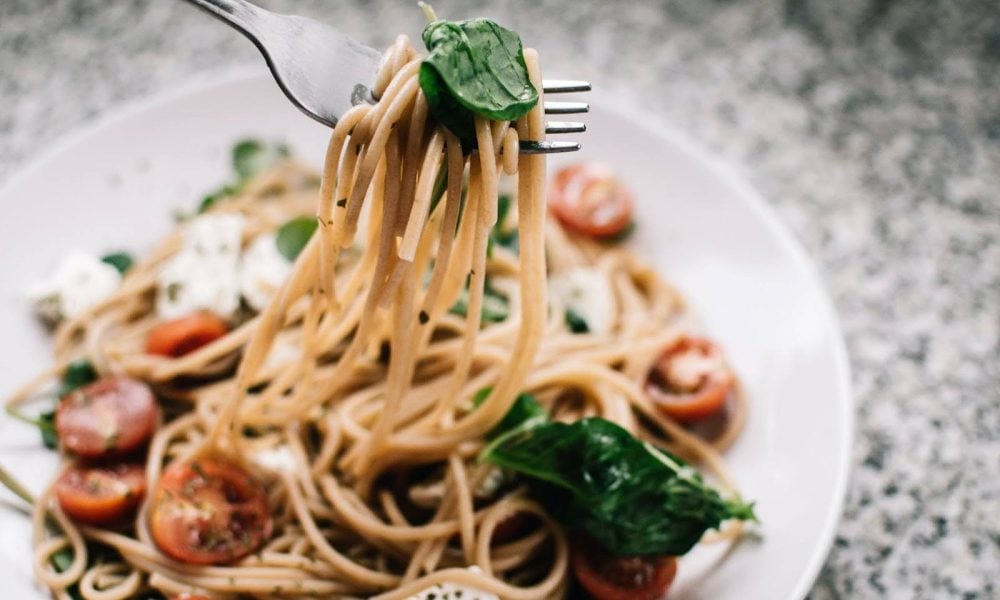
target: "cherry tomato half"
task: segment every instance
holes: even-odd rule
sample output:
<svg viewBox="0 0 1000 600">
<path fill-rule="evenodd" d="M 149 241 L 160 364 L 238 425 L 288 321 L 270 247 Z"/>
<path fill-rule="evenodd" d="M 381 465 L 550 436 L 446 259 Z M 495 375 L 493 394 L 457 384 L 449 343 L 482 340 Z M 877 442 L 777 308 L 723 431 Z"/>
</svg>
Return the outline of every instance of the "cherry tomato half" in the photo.
<svg viewBox="0 0 1000 600">
<path fill-rule="evenodd" d="M 577 580 L 594 600 L 658 600 L 663 597 L 676 575 L 677 561 L 673 556 L 615 556 L 594 543 L 581 542 L 574 547 L 572 553 L 573 572 Z"/>
<path fill-rule="evenodd" d="M 63 511 L 74 521 L 94 525 L 105 525 L 118 522 L 133 514 L 145 494 L 146 488 L 145 468 L 142 464 L 128 462 L 115 465 L 94 467 L 74 466 L 63 472 L 54 485 L 54 492 Z"/>
<path fill-rule="evenodd" d="M 150 439 L 156 427 L 159 412 L 156 400 L 150 388 L 144 382 L 124 377 L 106 377 L 77 389 L 63 397 L 55 415 L 55 425 L 62 444 L 65 449 L 85 458 L 99 458 L 129 452 L 142 446 Z"/>
<path fill-rule="evenodd" d="M 266 489 L 241 466 L 223 459 L 199 458 L 171 464 L 165 471 L 156 488 L 150 512 L 150 525 L 152 537 L 162 552 L 182 562 L 203 565 L 230 563 L 255 552 L 272 531 L 272 520 L 268 509 Z"/>
<path fill-rule="evenodd" d="M 693 422 L 707 418 L 721 410 L 734 385 L 734 376 L 727 366 L 721 349 L 713 342 L 704 338 L 684 336 L 666 348 L 647 380 L 646 392 L 661 411 L 680 422 Z"/>
<path fill-rule="evenodd" d="M 146 349 L 148 353 L 176 358 L 185 355 L 222 337 L 228 332 L 228 325 L 223 319 L 211 313 L 205 312 L 199 312 L 187 316 L 158 324 L 148 333 Z"/>
<path fill-rule="evenodd" d="M 600 239 L 612 238 L 622 233 L 631 225 L 633 218 L 633 198 L 630 190 L 620 183 L 609 168 L 593 163 L 584 163 L 563 168 L 557 172 L 551 183 L 548 198 L 549 205 L 553 213 L 564 226 L 576 232 Z"/>
</svg>

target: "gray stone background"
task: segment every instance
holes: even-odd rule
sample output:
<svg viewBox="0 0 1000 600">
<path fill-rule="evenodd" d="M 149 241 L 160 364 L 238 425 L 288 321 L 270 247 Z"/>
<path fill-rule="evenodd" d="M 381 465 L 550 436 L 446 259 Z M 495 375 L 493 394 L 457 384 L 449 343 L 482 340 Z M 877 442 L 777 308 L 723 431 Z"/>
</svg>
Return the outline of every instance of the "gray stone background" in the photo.
<svg viewBox="0 0 1000 600">
<path fill-rule="evenodd" d="M 703 0 L 604 2 L 576 0 L 435 2 L 442 15 L 489 15 L 509 25 L 542 52 L 549 72 L 586 78 L 680 128 L 741 169 L 769 201 L 818 263 L 846 331 L 857 399 L 858 425 L 851 482 L 842 524 L 811 598 L 996 598 L 1000 558 L 1000 183 L 1000 3 L 996 0 Z M 176 0 L 0 0 L 0 178 L 5 178 L 65 132 L 126 102 L 172 87 L 193 75 L 261 62 L 245 40 Z M 422 18 L 410 0 L 260 0 L 266 7 L 324 18 L 372 45 L 384 45 L 395 31 L 418 33 Z"/>
</svg>

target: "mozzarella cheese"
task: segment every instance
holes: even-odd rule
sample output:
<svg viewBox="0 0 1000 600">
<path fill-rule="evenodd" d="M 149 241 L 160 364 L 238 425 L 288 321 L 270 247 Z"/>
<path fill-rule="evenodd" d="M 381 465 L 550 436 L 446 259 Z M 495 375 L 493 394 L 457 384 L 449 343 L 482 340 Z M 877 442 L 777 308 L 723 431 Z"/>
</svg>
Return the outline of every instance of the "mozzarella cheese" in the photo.
<svg viewBox="0 0 1000 600">
<path fill-rule="evenodd" d="M 263 311 L 274 294 L 281 286 L 291 270 L 292 264 L 279 252 L 276 242 L 276 235 L 272 233 L 258 236 L 245 251 L 241 259 L 239 274 L 240 291 L 249 306 L 258 312 Z"/>
<path fill-rule="evenodd" d="M 121 283 L 121 276 L 117 269 L 94 256 L 74 249 L 59 264 L 47 280 L 38 282 L 29 287 L 28 296 L 39 316 L 48 323 L 55 324 L 65 318 L 72 318 L 112 295 Z"/>
<path fill-rule="evenodd" d="M 200 310 L 210 311 L 225 318 L 233 316 L 240 306 L 240 291 L 238 270 L 242 237 L 245 221 L 242 216 L 233 214 L 211 214 L 196 218 L 189 223 L 183 234 L 182 247 L 160 272 L 157 301 L 157 312 L 162 319 L 178 318 Z"/>
<path fill-rule="evenodd" d="M 286 446 L 280 446 L 273 448 L 260 450 L 252 454 L 253 461 L 266 468 L 276 471 L 290 473 L 296 471 L 297 463 L 290 449 Z"/>
<path fill-rule="evenodd" d="M 458 585 L 446 582 L 438 585 L 432 586 L 407 598 L 407 600 L 499 600 L 499 597 L 495 594 L 466 586 Z M 477 573 L 483 573 L 477 566 L 472 566 L 467 570 Z"/>
<path fill-rule="evenodd" d="M 591 333 L 599 335 L 608 333 L 613 325 L 612 318 L 615 313 L 615 299 L 607 277 L 598 271 L 588 268 L 578 267 L 558 274 L 549 280 L 549 291 L 560 300 L 564 308 L 571 310 L 585 320 Z"/>
</svg>

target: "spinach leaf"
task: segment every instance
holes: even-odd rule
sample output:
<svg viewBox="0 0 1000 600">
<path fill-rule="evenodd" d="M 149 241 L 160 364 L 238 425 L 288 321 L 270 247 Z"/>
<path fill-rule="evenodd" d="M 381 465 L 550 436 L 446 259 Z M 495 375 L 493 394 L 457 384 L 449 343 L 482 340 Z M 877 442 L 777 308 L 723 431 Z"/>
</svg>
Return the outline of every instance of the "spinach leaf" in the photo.
<svg viewBox="0 0 1000 600">
<path fill-rule="evenodd" d="M 102 257 L 101 261 L 114 267 L 122 276 L 134 265 L 134 259 L 130 254 L 123 252 L 117 252 L 115 253 L 110 253 Z"/>
<path fill-rule="evenodd" d="M 526 114 L 538 101 L 538 92 L 529 79 L 520 38 L 517 34 L 487 19 L 480 18 L 455 22 L 437 19 L 426 26 L 422 36 L 429 53 L 420 66 L 419 81 L 433 115 L 463 141 L 467 149 L 475 146 L 473 118 L 475 114 L 494 120 L 513 120 Z"/>
<path fill-rule="evenodd" d="M 526 393 L 521 393 L 503 418 L 487 435 L 487 439 L 494 439 L 516 428 L 523 426 L 527 423 L 536 424 L 548 421 L 547 413 L 532 394 Z M 473 407 L 479 407 L 486 399 L 492 391 L 492 387 L 486 387 L 479 390 L 473 398 Z"/>
<path fill-rule="evenodd" d="M 488 241 L 487 254 L 490 258 L 493 253 L 493 248 L 498 245 L 508 249 L 516 254 L 519 253 L 519 236 L 517 228 L 508 228 L 505 221 L 513 202 L 512 196 L 505 194 L 500 194 L 498 197 L 498 215 L 497 222 L 492 229 Z"/>
<path fill-rule="evenodd" d="M 68 364 L 63 374 L 61 382 L 57 392 L 59 399 L 80 387 L 84 386 L 97 380 L 98 376 L 96 371 L 91 363 L 86 359 L 78 359 Z"/>
<path fill-rule="evenodd" d="M 502 322 L 506 319 L 510 312 L 509 300 L 505 295 L 491 287 L 487 279 L 484 288 L 484 293 L 481 314 L 481 319 L 483 324 Z M 467 316 L 469 296 L 467 289 L 464 289 L 458 299 L 448 312 L 463 317 Z"/>
<path fill-rule="evenodd" d="M 7 407 L 7 413 L 11 416 L 25 423 L 38 428 L 43 445 L 49 449 L 55 449 L 58 445 L 58 436 L 54 425 L 55 411 L 41 413 L 38 417 L 34 418 L 28 416 L 11 407 Z"/>
<path fill-rule="evenodd" d="M 232 161 L 233 167 L 240 181 L 246 181 L 290 155 L 289 147 L 282 143 L 268 143 L 258 139 L 245 139 L 238 142 L 232 150 Z"/>
<path fill-rule="evenodd" d="M 590 331 L 588 323 L 584 318 L 571 308 L 566 308 L 565 310 L 564 317 L 565 323 L 572 333 L 587 333 Z"/>
<path fill-rule="evenodd" d="M 197 214 L 202 214 L 212 208 L 218 202 L 239 192 L 241 185 L 226 184 L 203 197 L 197 209 Z"/>
<path fill-rule="evenodd" d="M 318 227 L 318 222 L 315 217 L 301 216 L 288 221 L 279 228 L 276 235 L 276 244 L 279 251 L 289 261 L 293 262 L 305 247 Z"/>
<path fill-rule="evenodd" d="M 237 142 L 234 146 L 231 153 L 231 161 L 236 177 L 236 182 L 226 183 L 203 197 L 195 213 L 201 214 L 215 206 L 218 202 L 236 194 L 240 192 L 248 180 L 282 160 L 290 156 L 290 149 L 286 144 L 278 142 L 273 143 L 251 138 L 247 138 Z"/>
<path fill-rule="evenodd" d="M 722 521 L 732 518 L 746 520 L 755 518 L 752 505 L 738 500 L 725 500 L 702 480 L 693 468 L 666 453 L 640 441 L 616 424 L 601 418 L 587 418 L 571 424 L 552 422 L 515 428 L 492 442 L 481 454 L 482 460 L 520 473 L 528 478 L 532 492 L 554 517 L 568 527 L 584 531 L 613 553 L 621 555 L 683 555 L 693 547 L 708 529 L 718 528 Z"/>
</svg>

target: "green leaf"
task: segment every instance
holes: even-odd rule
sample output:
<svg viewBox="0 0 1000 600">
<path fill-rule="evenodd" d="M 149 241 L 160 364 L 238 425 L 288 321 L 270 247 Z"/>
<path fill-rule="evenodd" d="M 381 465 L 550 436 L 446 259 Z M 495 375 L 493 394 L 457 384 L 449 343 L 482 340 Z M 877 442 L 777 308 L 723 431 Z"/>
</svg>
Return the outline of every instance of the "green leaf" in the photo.
<svg viewBox="0 0 1000 600">
<path fill-rule="evenodd" d="M 285 223 L 278 229 L 276 237 L 276 244 L 279 251 L 286 259 L 293 262 L 305 247 L 318 227 L 317 218 L 304 216 L 295 218 Z"/>
<path fill-rule="evenodd" d="M 222 186 L 218 189 L 204 196 L 197 209 L 197 214 L 203 214 L 214 206 L 220 201 L 237 193 L 242 186 L 227 184 Z"/>
<path fill-rule="evenodd" d="M 258 139 L 249 138 L 239 141 L 232 150 L 232 161 L 234 169 L 240 181 L 245 181 L 264 171 L 290 155 L 289 147 L 282 143 L 268 143 Z"/>
<path fill-rule="evenodd" d="M 117 252 L 108 254 L 102 257 L 101 261 L 114 267 L 122 276 L 134 265 L 134 259 L 130 254 L 123 252 Z"/>
<path fill-rule="evenodd" d="M 485 285 L 481 313 L 481 319 L 483 324 L 502 322 L 508 317 L 510 309 L 509 299 L 499 291 L 492 288 L 487 280 Z M 469 296 L 466 288 L 461 294 L 456 302 L 451 308 L 449 312 L 462 317 L 467 316 Z"/>
<path fill-rule="evenodd" d="M 623 555 L 683 555 L 693 547 L 707 530 L 717 528 L 726 519 L 755 519 L 752 506 L 739 500 L 724 500 L 717 491 L 708 486 L 693 468 L 672 456 L 638 440 L 618 425 L 600 418 L 587 418 L 571 424 L 556 422 L 523 425 L 502 435 L 483 451 L 480 459 L 527 476 L 533 494 L 555 518 L 570 528 L 584 531 L 613 553 Z"/>
<path fill-rule="evenodd" d="M 503 418 L 487 435 L 487 439 L 494 439 L 516 428 L 523 426 L 527 423 L 540 423 L 548 420 L 548 414 L 531 393 L 521 393 Z M 477 408 L 483 403 L 492 391 L 492 387 L 486 387 L 479 390 L 473 398 L 473 405 Z"/>
<path fill-rule="evenodd" d="M 526 114 L 538 102 L 538 93 L 529 78 L 520 37 L 515 33 L 487 19 L 481 18 L 455 22 L 437 20 L 426 26 L 422 36 L 429 53 L 422 62 L 419 75 L 419 82 L 434 116 L 460 138 L 469 149 L 475 145 L 473 113 L 494 120 L 514 120 Z"/>
<path fill-rule="evenodd" d="M 588 333 L 590 330 L 587 321 L 580 315 L 571 308 L 566 308 L 564 316 L 565 322 L 572 333 Z"/>
<path fill-rule="evenodd" d="M 57 393 L 59 398 L 61 398 L 73 391 L 97 380 L 98 375 L 92 364 L 86 359 L 78 359 L 68 364 L 64 373 Z"/>
<path fill-rule="evenodd" d="M 40 433 L 43 445 L 47 448 L 54 449 L 58 446 L 58 437 L 54 422 L 55 414 L 55 410 L 40 414 L 37 418 L 32 418 L 18 411 L 12 407 L 7 407 L 7 411 L 9 415 L 25 423 L 38 428 Z"/>
</svg>

